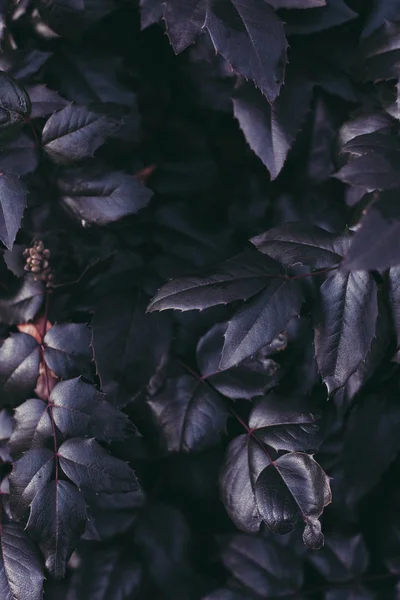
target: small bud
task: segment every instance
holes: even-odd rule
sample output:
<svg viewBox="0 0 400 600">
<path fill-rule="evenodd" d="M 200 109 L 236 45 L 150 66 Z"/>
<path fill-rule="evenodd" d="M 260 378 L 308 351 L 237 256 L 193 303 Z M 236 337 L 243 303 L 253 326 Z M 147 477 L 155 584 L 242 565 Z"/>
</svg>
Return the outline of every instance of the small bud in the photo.
<svg viewBox="0 0 400 600">
<path fill-rule="evenodd" d="M 42 263 L 42 268 L 44 269 L 48 268 L 49 264 L 47 260 L 44 260 Z"/>
<path fill-rule="evenodd" d="M 31 261 L 32 266 L 40 266 L 42 262 L 40 259 L 35 258 L 34 257 Z"/>
<path fill-rule="evenodd" d="M 35 273 L 39 273 L 41 271 L 41 267 L 39 266 L 32 266 L 31 269 L 32 272 Z"/>
<path fill-rule="evenodd" d="M 45 249 L 43 252 L 43 256 L 46 258 L 49 258 L 50 256 L 50 251 L 49 249 Z"/>
</svg>

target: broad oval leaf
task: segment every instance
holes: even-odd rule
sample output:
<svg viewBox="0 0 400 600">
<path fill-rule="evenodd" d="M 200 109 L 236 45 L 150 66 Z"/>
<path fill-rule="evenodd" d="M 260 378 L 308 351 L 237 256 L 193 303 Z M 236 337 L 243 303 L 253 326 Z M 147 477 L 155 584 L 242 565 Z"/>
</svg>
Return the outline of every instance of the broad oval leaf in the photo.
<svg viewBox="0 0 400 600">
<path fill-rule="evenodd" d="M 16 405 L 23 401 L 34 389 L 39 373 L 39 346 L 36 340 L 30 335 L 23 333 L 15 333 L 5 340 L 0 348 L 0 396 L 4 402 L 14 405 Z"/>
<path fill-rule="evenodd" d="M 124 439 L 129 425 L 129 420 L 127 416 L 109 402 L 104 394 L 98 392 L 94 385 L 85 382 L 80 378 L 59 382 L 53 389 L 50 395 L 50 399 L 54 421 L 60 431 L 65 435 L 75 437 L 93 436 L 102 441 L 108 442 Z"/>
<path fill-rule="evenodd" d="M 42 600 L 44 575 L 43 571 L 42 560 L 35 546 L 24 530 L 22 526 L 18 524 L 11 524 L 7 525 L 3 525 L 0 540 L 1 549 L 0 572 L 0 589 L 2 593 L 2 600 Z"/>
<path fill-rule="evenodd" d="M 368 272 L 360 271 L 348 274 L 337 272 L 326 279 L 320 290 L 320 305 L 315 321 L 315 350 L 318 367 L 330 394 L 338 388 L 344 385 L 365 358 L 375 334 L 378 309 L 377 283 Z"/>
<path fill-rule="evenodd" d="M 298 452 L 291 452 L 280 457 L 273 463 L 264 469 L 258 478 L 255 487 L 255 494 L 258 509 L 265 523 L 272 532 L 283 534 L 293 530 L 300 516 L 306 524 L 303 536 L 304 543 L 312 548 L 322 547 L 324 539 L 318 519 L 322 513 L 325 506 L 331 502 L 331 494 L 328 477 L 319 465 L 310 455 Z"/>
<path fill-rule="evenodd" d="M 36 449 L 45 446 L 49 440 L 52 440 L 53 433 L 51 421 L 47 404 L 38 398 L 35 398 L 27 400 L 22 404 L 16 408 L 14 413 L 15 427 L 10 440 L 10 449 L 13 456 L 17 457 L 29 449 Z"/>
<path fill-rule="evenodd" d="M 71 104 L 52 114 L 47 121 L 43 130 L 42 139 L 43 148 L 52 161 L 59 164 L 69 164 L 94 155 L 95 151 L 118 129 L 119 124 L 100 113 L 94 111 L 87 107 Z"/>
<path fill-rule="evenodd" d="M 344 253 L 350 245 L 349 235 L 337 236 L 317 226 L 303 223 L 285 223 L 284 225 L 267 230 L 266 232 L 252 238 L 251 241 L 259 251 L 272 257 L 288 267 L 295 265 L 308 265 L 317 269 L 334 266 L 341 262 Z"/>
<path fill-rule="evenodd" d="M 302 298 L 302 293 L 298 282 L 290 279 L 276 279 L 270 281 L 266 289 L 247 302 L 235 312 L 228 325 L 225 335 L 225 340 L 220 365 L 221 369 L 227 369 L 239 363 L 272 342 L 280 332 L 284 330 L 291 318 L 299 314 Z"/>
<path fill-rule="evenodd" d="M 96 492 L 104 492 L 108 493 L 135 491 L 139 486 L 136 476 L 126 462 L 112 456 L 93 439 L 72 438 L 63 443 L 58 451 L 60 465 L 67 477 L 80 488 L 88 488 Z"/>
<path fill-rule="evenodd" d="M 281 275 L 282 271 L 278 263 L 260 253 L 247 251 L 232 258 L 217 267 L 210 274 L 174 279 L 163 286 L 149 304 L 148 311 L 163 310 L 171 308 L 182 310 L 202 309 L 219 304 L 226 304 L 235 300 L 245 300 L 254 295 L 268 285 L 269 278 Z"/>
<path fill-rule="evenodd" d="M 269 4 L 255 0 L 222 0 L 218 2 L 210 3 L 207 9 L 205 25 L 208 31 L 215 49 L 229 62 L 233 69 L 252 81 L 272 104 L 277 98 L 284 79 L 288 45 L 285 35 L 283 22 L 279 18 Z M 263 27 L 259 27 L 258 23 L 263 23 Z"/>
<path fill-rule="evenodd" d="M 10 174 L 0 174 L 0 205 L 1 209 L 0 224 L 0 239 L 7 248 L 11 249 L 14 243 L 17 233 L 20 228 L 23 215 L 26 205 L 27 190 L 25 185 L 17 176 Z"/>
<path fill-rule="evenodd" d="M 148 401 L 155 419 L 169 452 L 201 450 L 218 443 L 222 432 L 225 428 L 228 413 L 223 399 L 205 382 L 197 381 L 188 374 L 183 376 L 168 380 L 161 392 Z"/>
<path fill-rule="evenodd" d="M 8 138 L 24 124 L 29 117 L 31 109 L 31 105 L 29 97 L 25 90 L 19 84 L 19 83 L 3 71 L 0 71 L 0 136 L 4 138 Z"/>
<path fill-rule="evenodd" d="M 131 175 L 117 171 L 95 172 L 89 172 L 85 169 L 70 172 L 57 180 L 63 202 L 68 209 L 79 219 L 92 224 L 103 226 L 131 215 L 135 214 L 149 203 L 153 195 L 152 191 Z"/>
<path fill-rule="evenodd" d="M 28 450 L 21 458 L 14 463 L 12 472 L 9 479 L 10 485 L 10 504 L 14 517 L 19 520 L 24 517 L 33 499 L 37 493 L 50 479 L 54 470 L 55 460 L 55 456 L 54 451 L 44 448 Z"/>
<path fill-rule="evenodd" d="M 73 485 L 66 481 L 54 480 L 47 483 L 40 488 L 32 501 L 29 519 L 26 527 L 28 531 L 38 543 L 45 558 L 45 566 L 53 577 L 58 578 L 65 577 L 66 564 L 85 529 L 86 518 L 86 505 L 82 493 Z"/>
<path fill-rule="evenodd" d="M 231 574 L 238 580 L 251 592 L 262 598 L 267 598 L 285 596 L 301 588 L 303 581 L 302 561 L 291 549 L 280 545 L 273 540 L 258 536 L 252 536 L 238 533 L 222 539 L 223 545 L 221 552 L 222 562 Z"/>
<path fill-rule="evenodd" d="M 82 375 L 90 376 L 92 372 L 92 366 L 93 352 L 91 346 L 92 335 L 90 330 L 85 324 L 67 323 L 53 325 L 44 338 L 44 358 L 47 364 L 58 377 L 65 379 Z"/>
</svg>

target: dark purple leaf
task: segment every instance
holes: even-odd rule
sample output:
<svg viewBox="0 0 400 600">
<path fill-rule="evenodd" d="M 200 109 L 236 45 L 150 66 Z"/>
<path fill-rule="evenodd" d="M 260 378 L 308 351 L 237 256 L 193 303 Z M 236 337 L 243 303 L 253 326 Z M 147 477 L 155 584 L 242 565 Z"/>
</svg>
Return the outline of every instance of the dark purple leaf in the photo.
<svg viewBox="0 0 400 600">
<path fill-rule="evenodd" d="M 38 398 L 35 398 L 27 400 L 16 408 L 14 413 L 15 427 L 10 440 L 10 446 L 11 452 L 15 458 L 31 448 L 35 449 L 43 447 L 53 436 L 52 426 L 47 404 Z"/>
<path fill-rule="evenodd" d="M 271 277 L 279 276 L 282 272 L 278 263 L 256 252 L 247 251 L 232 258 L 217 267 L 209 274 L 176 279 L 169 282 L 160 289 L 152 300 L 148 308 L 149 311 L 164 310 L 171 308 L 182 310 L 204 309 L 219 304 L 226 304 L 235 300 L 247 300 L 269 284 Z"/>
<path fill-rule="evenodd" d="M 305 523 L 303 537 L 304 543 L 312 548 L 320 548 L 324 542 L 321 525 L 318 519 L 322 513 L 325 506 L 331 502 L 331 494 L 328 477 L 319 465 L 310 455 L 298 452 L 291 452 L 279 458 L 264 469 L 259 476 L 255 485 L 255 493 L 258 510 L 263 520 L 272 532 L 284 534 L 293 530 L 298 519 L 302 518 Z"/>
<path fill-rule="evenodd" d="M 343 459 L 345 476 L 346 494 L 349 503 L 357 502 L 376 484 L 394 459 L 400 448 L 400 441 L 397 433 L 400 420 L 400 409 L 397 397 L 390 393 L 383 394 L 371 394 L 363 398 L 353 409 L 348 420 L 344 438 L 344 448 Z M 359 459 L 362 452 L 363 460 Z M 374 451 L 379 447 L 379 452 Z"/>
<path fill-rule="evenodd" d="M 10 524 L 3 526 L 0 539 L 1 549 L 0 574 L 0 589 L 2 593 L 2 600 L 42 600 L 44 575 L 43 570 L 42 561 L 36 548 L 20 524 Z"/>
<path fill-rule="evenodd" d="M 233 69 L 252 81 L 268 99 L 272 103 L 277 99 L 283 81 L 287 59 L 286 55 L 288 43 L 285 36 L 283 23 L 266 2 L 260 2 L 256 0 L 247 0 L 240 2 L 236 0 L 220 0 L 208 6 L 205 24 L 215 48 L 230 64 Z M 258 23 L 264 23 L 263 29 L 259 27 Z"/>
<path fill-rule="evenodd" d="M 84 106 L 70 105 L 52 114 L 47 121 L 43 130 L 42 141 L 44 149 L 53 162 L 60 164 L 69 164 L 94 155 L 95 151 L 118 129 L 120 125 L 99 112 L 95 112 Z"/>
<path fill-rule="evenodd" d="M 60 431 L 66 436 L 77 437 L 92 436 L 101 441 L 109 442 L 113 440 L 121 440 L 125 438 L 129 422 L 128 418 L 107 400 L 105 395 L 97 391 L 94 385 L 84 382 L 79 377 L 58 383 L 53 389 L 50 396 L 50 400 L 53 406 L 52 413 L 55 423 Z"/>
<path fill-rule="evenodd" d="M 314 566 L 325 578 L 328 582 L 340 582 L 351 581 L 361 576 L 367 568 L 369 558 L 367 549 L 363 538 L 360 534 L 352 536 L 348 536 L 336 534 L 330 536 L 326 536 L 324 548 L 319 552 L 314 552 L 309 555 L 309 560 Z"/>
<path fill-rule="evenodd" d="M 25 90 L 11 77 L 3 71 L 0 71 L 0 135 L 3 139 L 7 139 L 11 135 L 18 131 L 29 117 L 31 109 L 31 105 L 29 97 Z"/>
<path fill-rule="evenodd" d="M 272 257 L 288 267 L 295 265 L 308 265 L 317 269 L 334 266 L 340 262 L 344 253 L 349 246 L 350 240 L 348 235 L 337 236 L 317 226 L 300 223 L 287 223 L 282 226 L 270 229 L 259 235 L 254 237 L 250 240 L 257 248 L 261 252 Z"/>
<path fill-rule="evenodd" d="M 287 548 L 281 546 L 275 542 L 259 536 L 248 536 L 239 533 L 223 538 L 223 546 L 221 550 L 221 557 L 225 566 L 235 578 L 250 591 L 262 598 L 268 598 L 287 595 L 301 588 L 303 581 L 302 561 Z"/>
<path fill-rule="evenodd" d="M 375 333 L 378 310 L 377 284 L 369 273 L 361 271 L 355 273 L 345 274 L 337 272 L 326 279 L 320 289 L 320 305 L 315 320 L 315 353 L 320 372 L 330 394 L 343 385 L 357 369 L 361 362 L 365 359 Z"/>
<path fill-rule="evenodd" d="M 269 0 L 269 4 L 275 9 L 301 9 L 316 8 L 326 6 L 328 0 Z"/>
<path fill-rule="evenodd" d="M 1 210 L 0 223 L 0 239 L 8 249 L 12 248 L 18 231 L 20 229 L 22 218 L 26 205 L 27 190 L 23 182 L 17 176 L 10 174 L 0 174 L 0 206 Z"/>
<path fill-rule="evenodd" d="M 397 346 L 400 347 L 400 267 L 392 267 L 389 271 L 389 289 L 391 308 L 393 319 L 397 340 Z"/>
<path fill-rule="evenodd" d="M 390 267 L 394 267 L 400 264 L 400 210 L 397 191 L 391 191 L 382 194 L 365 210 L 349 249 L 343 262 L 343 268 L 350 271 L 369 270 L 384 270 Z"/>
<path fill-rule="evenodd" d="M 66 174 L 58 180 L 58 184 L 63 202 L 78 219 L 87 223 L 103 226 L 134 214 L 148 204 L 153 194 L 150 189 L 146 187 L 131 175 L 117 171 L 104 173 L 97 171 L 77 170 Z"/>
<path fill-rule="evenodd" d="M 43 448 L 28 451 L 18 460 L 14 463 L 12 472 L 9 479 L 10 483 L 10 502 L 12 513 L 15 519 L 19 520 L 23 519 L 26 515 L 30 505 L 39 490 L 49 482 L 52 476 L 55 465 L 55 456 L 54 451 Z"/>
<path fill-rule="evenodd" d="M 39 161 L 39 154 L 34 139 L 24 133 L 20 133 L 18 137 L 9 142 L 0 148 L 0 172 L 7 174 L 20 176 L 32 172 L 38 167 Z"/>
<path fill-rule="evenodd" d="M 24 333 L 15 333 L 5 340 L 0 348 L 0 396 L 4 402 L 15 406 L 24 400 L 34 389 L 39 373 L 39 346 L 36 340 L 31 336 Z"/>
<path fill-rule="evenodd" d="M 400 20 L 400 7 L 397 0 L 374 0 L 373 5 L 363 31 L 363 36 L 367 37 L 374 31 L 383 25 L 387 22 Z"/>
<path fill-rule="evenodd" d="M 171 322 L 167 315 L 149 315 L 145 313 L 147 303 L 137 290 L 127 292 L 110 294 L 95 307 L 94 316 L 92 323 L 93 337 L 93 346 L 98 374 L 100 378 L 102 388 L 119 407 L 126 404 L 147 385 L 170 347 L 172 333 Z"/>
<path fill-rule="evenodd" d="M 225 429 L 227 417 L 227 410 L 223 400 L 206 382 L 198 381 L 188 375 L 183 376 L 168 380 L 162 391 L 152 398 L 149 402 L 153 415 L 166 446 L 169 452 L 190 451 L 199 451 L 218 443 L 221 433 Z"/>
<path fill-rule="evenodd" d="M 155 23 L 161 20 L 163 13 L 163 4 L 162 0 L 140 0 L 141 18 L 141 29 L 143 30 Z"/>
<path fill-rule="evenodd" d="M 61 467 L 66 475 L 80 488 L 88 488 L 98 492 L 105 492 L 110 493 L 115 492 L 132 491 L 138 489 L 138 482 L 134 473 L 125 462 L 112 456 L 93 439 L 72 438 L 63 443 L 58 450 L 58 454 Z"/>
<path fill-rule="evenodd" d="M 31 118 L 46 117 L 54 112 L 63 108 L 68 104 L 68 101 L 53 90 L 48 88 L 42 84 L 38 84 L 36 85 L 28 86 L 27 89 L 32 105 L 31 114 Z"/>
<path fill-rule="evenodd" d="M 31 504 L 30 516 L 26 527 L 28 532 L 38 543 L 45 559 L 45 566 L 53 577 L 58 578 L 65 576 L 66 564 L 85 528 L 86 516 L 86 505 L 82 494 L 76 487 L 67 481 L 53 480 L 42 486 L 37 492 Z"/>
<path fill-rule="evenodd" d="M 303 11 L 296 15 L 292 22 L 288 19 L 288 33 L 293 34 L 298 34 L 303 35 L 321 31 L 344 24 L 354 19 L 358 16 L 346 3 L 345 0 L 326 0 L 326 6 L 317 7 L 311 10 Z"/>
<path fill-rule="evenodd" d="M 92 334 L 89 328 L 85 324 L 65 323 L 63 324 L 55 324 L 46 334 L 44 338 L 44 357 L 47 364 L 58 377 L 65 379 L 78 376 L 82 374 L 90 377 L 92 370 L 93 351 L 91 347 Z"/>
<path fill-rule="evenodd" d="M 53 31 L 62 36 L 71 37 L 75 37 L 76 31 L 80 16 L 85 12 L 85 0 L 39 0 L 38 6 L 40 14 Z"/>
<path fill-rule="evenodd" d="M 276 179 L 284 166 L 288 153 L 305 118 L 310 106 L 314 84 L 311 80 L 304 79 L 301 73 L 293 72 L 288 69 L 287 77 L 279 98 L 271 105 L 251 83 L 244 84 L 236 91 L 233 99 L 234 113 L 249 145 L 270 172 L 271 180 Z"/>
<path fill-rule="evenodd" d="M 21 324 L 31 320 L 36 316 L 40 309 L 43 302 L 44 294 L 44 290 L 42 282 L 33 280 L 35 279 L 26 276 L 22 281 L 17 281 L 9 290 L 7 294 L 0 297 L 0 305 L 1 321 L 9 325 Z"/>
<path fill-rule="evenodd" d="M 253 355 L 262 348 L 273 341 L 276 337 L 286 326 L 292 317 L 299 314 L 302 298 L 301 289 L 296 281 L 285 279 L 275 279 L 270 281 L 266 289 L 246 303 L 236 312 L 230 321 L 225 334 L 225 341 L 220 365 L 221 369 L 227 369 L 239 363 L 245 359 Z"/>
<path fill-rule="evenodd" d="M 130 547 L 117 546 L 90 548 L 72 578 L 68 600 L 80 600 L 84 598 L 88 600 L 104 600 L 109 599 L 127 600 L 135 596 L 139 591 L 142 580 L 142 570 Z"/>
<path fill-rule="evenodd" d="M 185 0 L 183 3 L 182 0 L 165 0 L 164 18 L 166 23 L 167 32 L 174 50 L 177 54 L 181 52 L 194 42 L 204 26 L 208 7 L 206 0 Z"/>
</svg>

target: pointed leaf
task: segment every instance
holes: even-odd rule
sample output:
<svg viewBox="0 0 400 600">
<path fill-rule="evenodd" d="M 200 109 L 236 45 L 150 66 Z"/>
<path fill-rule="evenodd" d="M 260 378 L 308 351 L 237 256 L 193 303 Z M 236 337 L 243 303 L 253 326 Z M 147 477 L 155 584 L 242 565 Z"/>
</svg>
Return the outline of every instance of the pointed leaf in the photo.
<svg viewBox="0 0 400 600">
<path fill-rule="evenodd" d="M 45 446 L 47 441 L 53 437 L 52 425 L 47 405 L 48 404 L 37 398 L 27 400 L 15 409 L 14 418 L 16 424 L 10 440 L 10 450 L 15 458 L 31 448 L 36 449 Z"/>
<path fill-rule="evenodd" d="M 239 363 L 270 343 L 284 329 L 291 318 L 299 313 L 302 300 L 301 289 L 296 281 L 285 279 L 276 279 L 271 281 L 264 291 L 253 298 L 236 311 L 228 326 L 225 335 L 225 341 L 220 365 L 221 369 L 227 369 Z"/>
<path fill-rule="evenodd" d="M 163 15 L 163 4 L 162 0 L 140 0 L 141 22 L 141 29 L 143 30 L 151 25 L 160 21 Z"/>
<path fill-rule="evenodd" d="M 292 452 L 280 457 L 272 464 L 265 468 L 258 478 L 255 487 L 255 493 L 258 510 L 267 526 L 275 533 L 287 533 L 293 530 L 296 522 L 300 516 L 306 523 L 303 538 L 306 545 L 312 548 L 322 547 L 324 539 L 318 519 L 322 513 L 325 506 L 331 502 L 331 494 L 328 477 L 319 465 L 310 455 L 297 452 Z"/>
<path fill-rule="evenodd" d="M 209 274 L 172 280 L 163 286 L 149 304 L 148 311 L 161 310 L 172 308 L 182 310 L 202 309 L 219 304 L 226 304 L 235 300 L 246 300 L 267 286 L 271 276 L 282 274 L 281 268 L 278 263 L 256 252 L 249 251 L 238 255 L 226 261 Z"/>
<path fill-rule="evenodd" d="M 267 100 L 251 83 L 244 84 L 237 91 L 233 99 L 234 114 L 241 128 L 250 147 L 261 160 L 270 172 L 271 180 L 276 179 L 283 167 L 290 149 L 305 118 L 311 102 L 314 82 L 305 80 L 297 71 L 291 72 L 288 68 L 285 84 L 279 97 L 271 106 Z"/>
<path fill-rule="evenodd" d="M 219 2 L 211 3 L 208 7 L 205 25 L 209 33 L 215 49 L 231 64 L 232 68 L 251 80 L 267 98 L 272 104 L 278 96 L 284 77 L 287 48 L 288 44 L 285 36 L 283 23 L 267 3 L 256 0 L 234 0 L 230 3 L 225 0 Z M 258 23 L 263 23 L 263 27 L 259 27 Z"/>
<path fill-rule="evenodd" d="M 125 462 L 112 456 L 93 439 L 73 438 L 65 442 L 60 446 L 58 454 L 61 467 L 67 476 L 80 488 L 88 488 L 94 491 L 111 493 L 115 492 L 132 491 L 138 489 L 138 482 L 134 473 Z"/>
<path fill-rule="evenodd" d="M 27 86 L 27 91 L 31 100 L 32 106 L 31 118 L 37 118 L 46 117 L 56 111 L 61 109 L 67 105 L 68 101 L 62 97 L 55 91 L 46 87 L 46 86 L 42 84 Z"/>
<path fill-rule="evenodd" d="M 400 6 L 396 0 L 375 0 L 373 7 L 364 26 L 363 36 L 369 36 L 374 31 L 380 27 L 386 22 L 393 21 L 400 21 Z"/>
<path fill-rule="evenodd" d="M 25 185 L 17 176 L 10 174 L 0 174 L 0 239 L 9 250 L 13 246 L 17 233 L 20 228 L 23 215 L 26 205 L 26 200 L 27 190 Z"/>
<path fill-rule="evenodd" d="M 86 505 L 82 494 L 75 486 L 66 481 L 54 480 L 41 487 L 31 503 L 31 510 L 27 526 L 27 530 L 38 543 L 45 558 L 45 564 L 51 575 L 56 578 L 61 578 L 65 576 L 66 564 L 85 529 L 86 518 Z"/>
<path fill-rule="evenodd" d="M 43 302 L 44 294 L 44 288 L 42 282 L 36 281 L 30 277 L 26 277 L 21 281 L 19 281 L 9 289 L 8 293 L 0 298 L 0 305 L 1 321 L 8 325 L 15 325 L 32 321 L 39 311 Z"/>
<path fill-rule="evenodd" d="M 42 600 L 43 592 L 43 584 L 44 578 L 42 560 L 36 548 L 20 524 L 9 524 L 2 527 L 2 532 L 0 540 L 1 548 L 0 573 L 0 588 L 2 596 L 2 600 Z"/>
<path fill-rule="evenodd" d="M 153 195 L 150 189 L 146 187 L 131 175 L 117 171 L 95 172 L 91 173 L 85 169 L 70 172 L 58 180 L 58 184 L 63 202 L 78 219 L 101 226 L 117 221 L 125 217 L 135 214 L 148 204 Z"/>
<path fill-rule="evenodd" d="M 369 270 L 383 270 L 400 264 L 400 210 L 397 191 L 388 192 L 382 194 L 365 210 L 349 249 L 343 262 L 343 268 L 350 271 Z"/>
<path fill-rule="evenodd" d="M 317 269 L 334 266 L 340 262 L 344 253 L 349 246 L 350 240 L 348 235 L 337 236 L 317 226 L 301 223 L 286 223 L 281 226 L 267 230 L 266 232 L 254 237 L 250 240 L 257 248 L 261 252 L 270 256 L 288 267 L 295 265 L 308 265 Z"/>
<path fill-rule="evenodd" d="M 166 0 L 165 4 L 164 17 L 166 24 L 167 32 L 174 50 L 177 55 L 193 43 L 201 32 L 205 22 L 207 6 L 207 0 L 185 0 L 183 3 L 182 0 Z"/>
<path fill-rule="evenodd" d="M 373 278 L 369 273 L 361 271 L 355 273 L 345 274 L 337 272 L 326 279 L 320 290 L 320 306 L 315 323 L 315 349 L 318 366 L 329 393 L 344 385 L 351 375 L 365 358 L 375 334 L 376 322 L 378 313 L 377 286 Z"/>
<path fill-rule="evenodd" d="M 96 390 L 96 386 L 83 382 L 80 377 L 57 383 L 50 395 L 50 400 L 53 406 L 52 411 L 54 420 L 59 430 L 65 435 L 73 437 L 95 436 L 100 441 L 110 442 L 114 440 L 121 440 L 125 438 L 129 420 L 127 416 L 107 401 L 106 396 Z"/>
<path fill-rule="evenodd" d="M 31 336 L 24 333 L 15 333 L 5 340 L 0 348 L 0 395 L 5 403 L 16 405 L 22 401 L 34 390 L 39 373 L 39 346 L 36 340 Z"/>
<path fill-rule="evenodd" d="M 63 324 L 54 324 L 44 337 L 44 357 L 47 364 L 55 374 L 63 379 L 80 375 L 86 375 L 90 376 L 92 371 L 91 364 L 93 357 L 93 352 L 91 346 L 91 341 L 92 337 L 90 329 L 85 324 L 65 323 Z"/>
<path fill-rule="evenodd" d="M 19 520 L 24 517 L 32 501 L 41 488 L 49 482 L 53 472 L 55 463 L 55 458 L 54 451 L 44 448 L 27 451 L 19 460 L 14 463 L 12 472 L 9 479 L 10 483 L 10 504 L 14 517 Z"/>
<path fill-rule="evenodd" d="M 60 164 L 69 164 L 94 155 L 96 150 L 105 143 L 106 139 L 118 129 L 119 125 L 115 121 L 108 118 L 103 114 L 95 112 L 85 107 L 71 104 L 50 116 L 45 125 L 42 136 L 42 143 L 45 151 L 54 162 Z"/>
<path fill-rule="evenodd" d="M 169 452 L 202 450 L 217 443 L 226 424 L 227 412 L 223 399 L 209 386 L 204 382 L 199 382 L 187 374 L 177 378 L 169 380 L 161 392 L 148 402 Z"/>
<path fill-rule="evenodd" d="M 18 82 L 3 71 L 0 71 L 0 137 L 7 139 L 21 127 L 29 116 L 31 109 L 31 105 L 29 97 L 25 90 L 20 86 Z"/>
</svg>

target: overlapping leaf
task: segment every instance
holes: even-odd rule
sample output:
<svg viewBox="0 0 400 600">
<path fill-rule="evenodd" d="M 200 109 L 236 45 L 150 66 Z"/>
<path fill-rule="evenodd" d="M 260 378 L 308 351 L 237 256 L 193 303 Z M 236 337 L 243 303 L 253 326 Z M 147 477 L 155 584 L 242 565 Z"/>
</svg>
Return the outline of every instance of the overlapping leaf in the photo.
<svg viewBox="0 0 400 600">
<path fill-rule="evenodd" d="M 54 451 L 45 448 L 41 448 L 27 451 L 13 466 L 13 470 L 10 479 L 11 508 L 14 516 L 18 519 L 25 517 L 28 509 L 36 495 L 51 479 L 55 465 L 55 456 Z"/>
<path fill-rule="evenodd" d="M 12 248 L 18 231 L 20 227 L 26 204 L 27 189 L 23 182 L 15 175 L 11 174 L 0 174 L 0 206 L 1 210 L 0 221 L 0 239 L 7 248 Z"/>
<path fill-rule="evenodd" d="M 92 335 L 90 330 L 85 324 L 67 323 L 53 325 L 46 334 L 43 341 L 44 345 L 44 357 L 47 364 L 57 376 L 63 379 L 81 375 L 85 375 L 90 377 L 92 370 L 91 362 L 93 357 L 93 352 L 91 346 Z"/>
<path fill-rule="evenodd" d="M 0 297 L 0 309 L 2 322 L 11 325 L 21 324 L 31 320 L 36 316 L 42 304 L 44 295 L 44 291 L 42 282 L 36 281 L 32 278 L 25 278 L 21 281 L 17 281 L 6 291 L 8 292 Z"/>
<path fill-rule="evenodd" d="M 0 71 L 0 86 L 1 90 L 0 97 L 0 135 L 3 139 L 8 139 L 20 129 L 30 114 L 31 109 L 31 105 L 29 97 L 25 90 L 18 82 L 3 71 Z"/>
<path fill-rule="evenodd" d="M 24 400 L 34 390 L 39 373 L 39 346 L 36 340 L 31 336 L 24 333 L 15 333 L 5 340 L 0 348 L 0 394 L 2 401 L 15 406 Z"/>
</svg>

